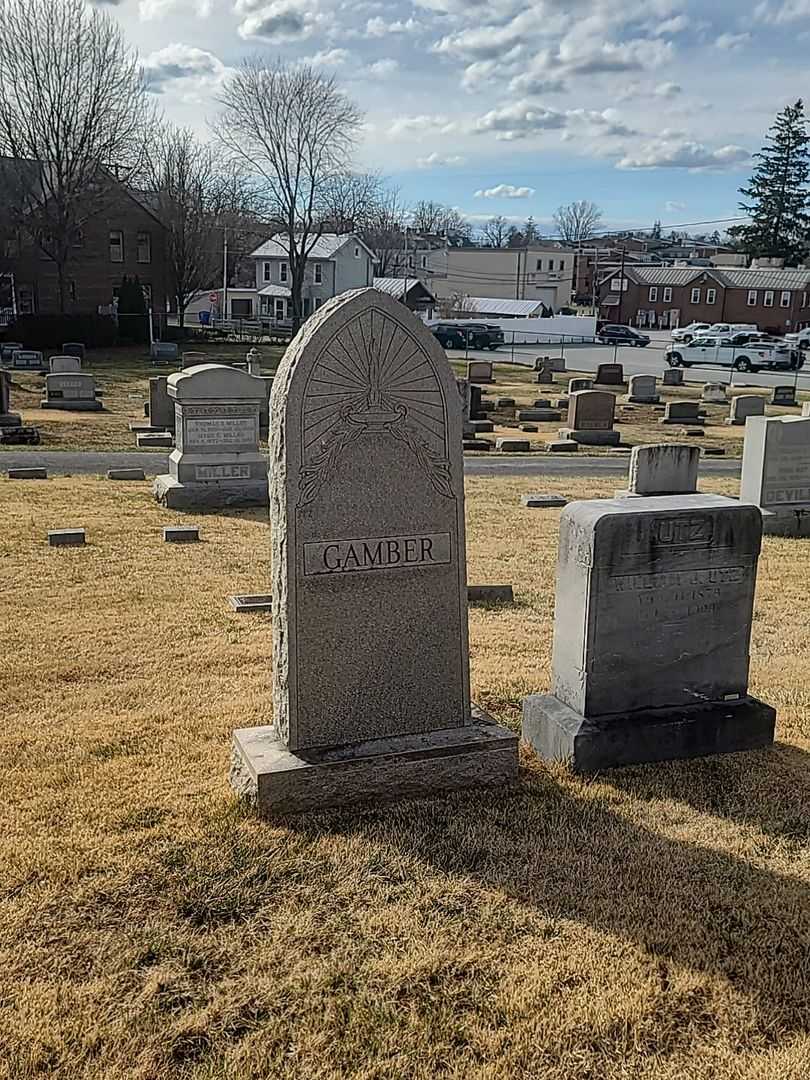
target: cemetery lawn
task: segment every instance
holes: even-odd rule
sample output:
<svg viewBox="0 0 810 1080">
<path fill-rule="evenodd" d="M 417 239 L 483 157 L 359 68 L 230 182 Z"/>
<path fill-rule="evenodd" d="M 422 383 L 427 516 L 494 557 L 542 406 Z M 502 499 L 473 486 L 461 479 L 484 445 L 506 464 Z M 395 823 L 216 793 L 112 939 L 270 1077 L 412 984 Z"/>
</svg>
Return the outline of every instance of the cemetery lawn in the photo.
<svg viewBox="0 0 810 1080">
<path fill-rule="evenodd" d="M 267 824 L 236 803 L 226 781 L 231 729 L 266 723 L 270 709 L 270 616 L 233 614 L 227 595 L 268 591 L 268 534 L 261 512 L 185 516 L 158 508 L 145 484 L 61 478 L 40 482 L 0 480 L 2 613 L 0 760 L 3 780 L 0 838 L 0 1080 L 344 1080 L 517 1080 L 807 1080 L 810 1058 L 810 642 L 807 600 L 810 541 L 764 538 L 753 633 L 752 691 L 778 709 L 777 745 L 771 751 L 616 771 L 585 779 L 540 764 L 526 751 L 514 787 Z M 574 497 L 606 496 L 617 482 L 553 477 L 546 480 L 468 478 L 469 581 L 514 584 L 515 606 L 470 609 L 473 697 L 500 721 L 518 730 L 522 695 L 548 690 L 558 513 L 520 507 L 519 495 L 543 489 Z M 46 530 L 85 525 L 90 543 L 83 549 L 48 549 Z M 204 544 L 164 545 L 161 525 L 200 522 Z M 729 484 L 705 482 L 704 490 L 733 491 Z"/>
<path fill-rule="evenodd" d="M 174 373 L 176 366 L 153 366 L 148 356 L 148 346 L 90 350 L 82 366 L 82 371 L 95 376 L 97 388 L 103 391 L 104 411 L 83 413 L 57 410 L 42 410 L 39 406 L 44 393 L 45 381 L 43 376 L 13 372 L 11 392 L 12 411 L 21 413 L 24 424 L 35 426 L 40 430 L 42 441 L 39 447 L 31 447 L 0 444 L 0 452 L 8 450 L 128 451 L 137 450 L 136 435 L 129 430 L 130 421 L 148 422 L 144 415 L 143 404 L 149 397 L 149 377 Z M 188 349 L 207 353 L 211 362 L 243 360 L 251 345 L 244 342 L 189 344 Z M 283 353 L 283 347 L 259 345 L 263 374 L 273 374 Z"/>
</svg>

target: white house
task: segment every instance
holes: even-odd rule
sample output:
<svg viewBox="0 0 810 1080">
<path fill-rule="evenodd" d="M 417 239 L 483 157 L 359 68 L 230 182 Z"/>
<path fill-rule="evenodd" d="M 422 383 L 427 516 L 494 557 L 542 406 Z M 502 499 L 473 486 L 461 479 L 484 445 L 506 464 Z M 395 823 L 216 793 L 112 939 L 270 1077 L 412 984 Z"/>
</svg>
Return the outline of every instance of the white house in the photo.
<svg viewBox="0 0 810 1080">
<path fill-rule="evenodd" d="M 374 276 L 374 254 L 357 235 L 328 233 L 322 235 L 315 243 L 308 257 L 303 288 L 303 316 L 307 317 L 327 300 L 349 290 L 372 285 Z M 253 251 L 251 256 L 256 262 L 256 278 L 259 306 L 258 316 L 281 320 L 292 317 L 291 302 L 289 253 L 284 235 L 278 234 Z"/>
</svg>

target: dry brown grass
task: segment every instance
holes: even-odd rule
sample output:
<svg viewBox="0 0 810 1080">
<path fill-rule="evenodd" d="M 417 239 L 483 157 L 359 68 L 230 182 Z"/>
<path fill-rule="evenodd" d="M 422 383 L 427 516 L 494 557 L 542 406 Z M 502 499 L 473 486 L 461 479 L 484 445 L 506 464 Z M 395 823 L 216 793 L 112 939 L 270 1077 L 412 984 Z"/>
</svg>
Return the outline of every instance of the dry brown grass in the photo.
<svg viewBox="0 0 810 1080">
<path fill-rule="evenodd" d="M 42 437 L 41 447 L 0 446 L 0 451 L 10 450 L 131 451 L 136 449 L 136 435 L 129 431 L 129 421 L 144 421 L 143 403 L 149 398 L 149 377 L 173 373 L 175 367 L 153 367 L 148 358 L 148 348 L 142 347 L 91 350 L 84 361 L 82 370 L 95 376 L 97 387 L 102 390 L 104 410 L 96 413 L 83 413 L 55 410 L 42 410 L 39 406 L 44 393 L 45 382 L 43 376 L 12 372 L 11 410 L 22 414 L 24 424 L 38 427 Z M 244 359 L 250 345 L 230 342 L 219 345 L 208 343 L 189 345 L 188 349 L 206 353 L 210 362 Z M 272 374 L 284 350 L 266 345 L 260 348 L 264 373 Z"/>
<path fill-rule="evenodd" d="M 266 1080 L 453 1078 L 468 1080 L 806 1080 L 809 1071 L 810 907 L 810 644 L 807 632 L 808 542 L 767 539 L 761 567 L 753 645 L 753 690 L 779 709 L 779 745 L 772 751 L 576 778 L 525 755 L 515 787 L 270 825 L 235 805 L 226 783 L 230 729 L 268 720 L 270 617 L 235 615 L 225 605 L 229 593 L 268 590 L 268 533 L 259 513 L 202 517 L 205 544 L 164 546 L 159 527 L 179 517 L 156 507 L 145 486 L 89 479 L 0 483 L 2 615 L 2 827 L 0 834 L 0 1076 L 5 1080 Z M 577 497 L 607 494 L 614 480 L 472 480 L 468 481 L 470 581 L 514 583 L 516 606 L 470 611 L 474 696 L 505 723 L 517 726 L 521 695 L 548 687 L 557 514 L 520 508 L 519 494 L 544 488 Z M 87 549 L 49 550 L 44 532 L 58 526 L 86 525 Z"/>
</svg>

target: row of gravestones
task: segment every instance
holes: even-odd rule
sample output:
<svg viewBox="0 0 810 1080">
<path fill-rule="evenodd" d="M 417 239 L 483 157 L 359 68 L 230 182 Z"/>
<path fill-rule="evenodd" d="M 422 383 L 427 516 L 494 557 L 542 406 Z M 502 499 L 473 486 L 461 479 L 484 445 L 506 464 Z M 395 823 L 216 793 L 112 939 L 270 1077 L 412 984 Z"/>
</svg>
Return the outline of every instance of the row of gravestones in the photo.
<svg viewBox="0 0 810 1080">
<path fill-rule="evenodd" d="M 231 784 L 268 814 L 310 810 L 370 798 L 391 798 L 508 781 L 517 774 L 517 738 L 471 704 L 467 620 L 463 466 L 458 391 L 444 353 L 424 327 L 391 297 L 363 289 L 324 304 L 290 348 L 278 372 L 270 403 L 274 724 L 233 733 Z M 763 516 L 754 504 L 693 493 L 698 451 L 690 446 L 657 448 L 636 456 L 628 497 L 572 503 L 562 512 L 551 694 L 524 700 L 523 736 L 544 758 L 569 761 L 582 770 L 767 746 L 773 740 L 775 712 L 748 694 L 749 642 Z M 645 496 L 651 485 L 681 493 Z"/>
</svg>

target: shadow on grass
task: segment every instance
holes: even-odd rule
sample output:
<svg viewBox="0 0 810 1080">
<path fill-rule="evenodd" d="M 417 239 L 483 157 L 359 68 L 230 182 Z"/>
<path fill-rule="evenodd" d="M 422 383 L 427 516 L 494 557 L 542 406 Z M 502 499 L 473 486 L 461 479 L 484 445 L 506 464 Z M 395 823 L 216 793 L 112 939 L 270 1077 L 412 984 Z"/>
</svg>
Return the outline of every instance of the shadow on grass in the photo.
<svg viewBox="0 0 810 1080">
<path fill-rule="evenodd" d="M 556 783 L 551 773 L 524 773 L 513 789 L 410 803 L 358 813 L 324 814 L 315 819 L 287 822 L 295 833 L 313 838 L 323 833 L 359 834 L 381 847 L 427 863 L 448 876 L 468 876 L 486 888 L 496 889 L 550 919 L 575 920 L 632 942 L 663 964 L 672 963 L 718 976 L 751 1000 L 762 1039 L 770 1044 L 791 1033 L 810 1030 L 810 886 L 710 848 L 660 835 L 611 810 L 610 802 L 582 785 L 573 793 Z M 774 783 L 783 773 L 780 757 L 763 753 L 754 767 L 765 774 L 774 769 Z"/>
</svg>

